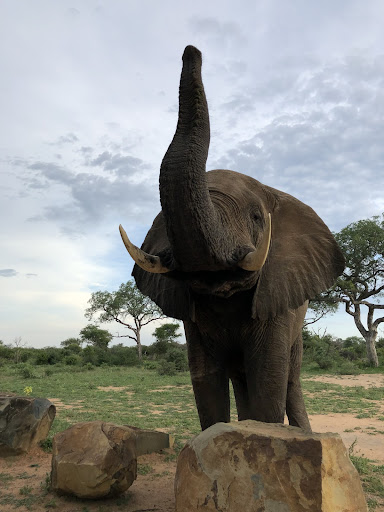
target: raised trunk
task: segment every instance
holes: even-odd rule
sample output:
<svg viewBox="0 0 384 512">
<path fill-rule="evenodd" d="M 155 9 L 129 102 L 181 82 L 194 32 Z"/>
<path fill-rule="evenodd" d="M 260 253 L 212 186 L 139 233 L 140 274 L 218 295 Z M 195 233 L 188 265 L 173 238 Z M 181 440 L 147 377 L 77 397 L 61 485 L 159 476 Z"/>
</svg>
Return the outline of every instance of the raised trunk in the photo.
<svg viewBox="0 0 384 512">
<path fill-rule="evenodd" d="M 210 137 L 208 108 L 201 76 L 201 68 L 202 60 L 200 51 L 189 45 L 184 52 L 179 94 L 179 116 L 176 132 L 162 162 L 160 173 L 160 197 L 168 235 L 176 262 L 181 270 L 188 271 L 209 269 L 222 263 L 217 255 L 218 240 L 222 246 L 223 237 L 221 227 L 217 222 L 215 210 L 210 198 L 207 185 L 205 168 L 208 152 Z"/>
</svg>

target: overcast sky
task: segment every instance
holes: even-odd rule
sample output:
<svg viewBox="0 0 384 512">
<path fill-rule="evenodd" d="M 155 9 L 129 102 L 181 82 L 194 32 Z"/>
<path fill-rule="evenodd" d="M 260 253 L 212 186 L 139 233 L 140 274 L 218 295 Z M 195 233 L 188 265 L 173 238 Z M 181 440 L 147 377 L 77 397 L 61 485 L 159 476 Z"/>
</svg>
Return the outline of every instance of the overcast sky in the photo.
<svg viewBox="0 0 384 512">
<path fill-rule="evenodd" d="M 132 263 L 121 242 L 117 226 L 122 223 L 133 241 L 139 246 L 159 209 L 158 176 L 160 163 L 175 130 L 181 58 L 185 46 L 192 43 L 203 52 L 203 78 L 210 110 L 212 134 L 208 168 L 228 168 L 248 174 L 271 186 L 286 191 L 313 207 L 334 232 L 352 222 L 384 212 L 384 4 L 382 0 L 349 0 L 313 2 L 306 0 L 252 0 L 233 2 L 197 0 L 193 2 L 125 0 L 102 1 L 2 0 L 0 4 L 0 171 L 1 175 L 0 202 L 1 236 L 0 265 L 0 339 L 9 344 L 18 335 L 31 346 L 59 345 L 62 340 L 77 334 L 88 323 L 83 314 L 93 290 L 114 290 L 131 276 Z M 359 335 L 351 317 L 342 312 L 315 326 L 337 336 Z M 148 326 L 143 342 L 150 342 L 154 326 Z M 114 334 L 123 330 L 112 324 L 107 326 Z"/>
</svg>

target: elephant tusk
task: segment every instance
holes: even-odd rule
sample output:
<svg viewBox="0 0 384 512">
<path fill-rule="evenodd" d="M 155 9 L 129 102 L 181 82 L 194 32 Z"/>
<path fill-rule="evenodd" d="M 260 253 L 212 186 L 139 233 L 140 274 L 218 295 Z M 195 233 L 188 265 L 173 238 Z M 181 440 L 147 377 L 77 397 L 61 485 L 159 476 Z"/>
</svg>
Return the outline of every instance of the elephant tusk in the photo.
<svg viewBox="0 0 384 512">
<path fill-rule="evenodd" d="M 160 258 L 157 256 L 151 255 L 138 248 L 138 247 L 131 243 L 125 231 L 120 224 L 119 229 L 124 244 L 126 248 L 130 255 L 138 266 L 144 270 L 151 273 L 165 273 L 170 272 L 170 269 L 162 265 Z"/>
<path fill-rule="evenodd" d="M 239 262 L 238 261 L 238 266 L 245 270 L 250 271 L 256 271 L 260 270 L 263 266 L 267 258 L 270 246 L 271 238 L 271 215 L 269 212 L 267 223 L 267 230 L 264 236 L 261 244 L 259 248 L 249 253 Z"/>
</svg>

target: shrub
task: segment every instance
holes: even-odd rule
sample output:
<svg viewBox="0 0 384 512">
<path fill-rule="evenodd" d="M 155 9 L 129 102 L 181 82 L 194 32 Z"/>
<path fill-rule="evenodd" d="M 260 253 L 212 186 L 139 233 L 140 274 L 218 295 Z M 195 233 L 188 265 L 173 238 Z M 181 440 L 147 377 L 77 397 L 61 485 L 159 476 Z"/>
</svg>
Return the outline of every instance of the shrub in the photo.
<svg viewBox="0 0 384 512">
<path fill-rule="evenodd" d="M 356 375 L 360 373 L 359 369 L 353 362 L 346 360 L 348 361 L 342 361 L 338 364 L 336 369 L 336 373 L 342 375 Z"/>
<path fill-rule="evenodd" d="M 31 365 L 23 363 L 22 363 L 18 365 L 17 370 L 20 375 L 25 379 L 36 378 L 36 375 L 34 369 Z"/>
<path fill-rule="evenodd" d="M 172 376 L 176 375 L 177 372 L 175 363 L 172 361 L 161 360 L 159 363 L 158 370 L 159 375 L 165 375 Z"/>
<path fill-rule="evenodd" d="M 52 368 L 46 368 L 44 374 L 45 372 L 45 376 L 49 377 L 53 375 L 54 372 Z"/>
<path fill-rule="evenodd" d="M 144 368 L 150 370 L 155 370 L 158 368 L 159 364 L 158 362 L 149 360 L 143 360 L 143 362 L 142 363 Z"/>
<path fill-rule="evenodd" d="M 81 361 L 81 359 L 78 355 L 74 354 L 70 354 L 66 356 L 65 355 L 64 361 L 66 365 L 68 365 L 72 366 L 79 365 Z"/>
<path fill-rule="evenodd" d="M 171 348 L 173 349 L 169 350 L 166 356 L 165 360 L 169 362 L 173 362 L 175 365 L 176 371 L 180 372 L 189 370 L 188 369 L 188 364 L 186 352 L 184 350 L 176 348 Z"/>
</svg>

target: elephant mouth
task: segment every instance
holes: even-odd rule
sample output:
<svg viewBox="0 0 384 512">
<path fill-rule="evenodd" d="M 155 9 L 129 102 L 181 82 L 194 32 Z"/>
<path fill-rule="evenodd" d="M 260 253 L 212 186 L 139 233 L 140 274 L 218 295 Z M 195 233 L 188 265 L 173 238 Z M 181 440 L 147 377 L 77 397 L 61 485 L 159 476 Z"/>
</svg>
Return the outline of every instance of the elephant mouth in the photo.
<svg viewBox="0 0 384 512">
<path fill-rule="evenodd" d="M 251 272 L 238 268 L 231 270 L 210 271 L 188 272 L 181 272 L 175 271 L 170 273 L 170 277 L 180 280 L 185 281 L 195 293 L 207 295 L 212 295 L 220 297 L 227 298 L 240 291 L 244 291 L 253 287 L 257 282 L 260 272 Z"/>
</svg>

